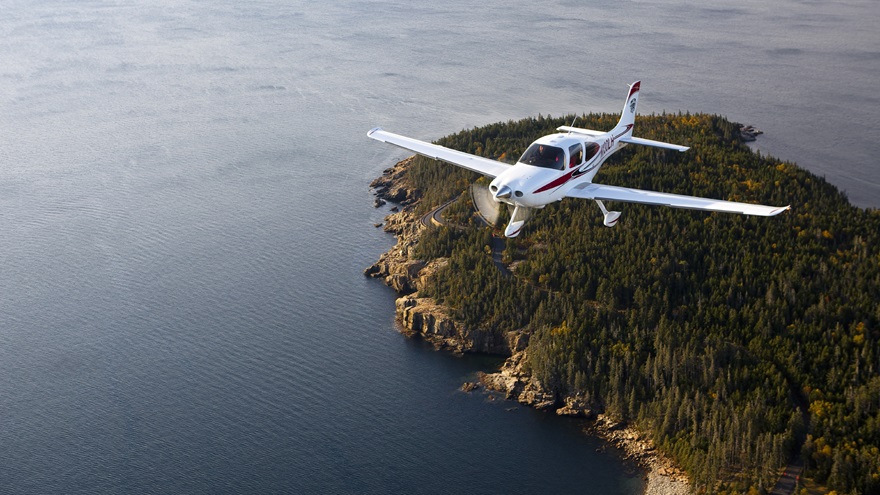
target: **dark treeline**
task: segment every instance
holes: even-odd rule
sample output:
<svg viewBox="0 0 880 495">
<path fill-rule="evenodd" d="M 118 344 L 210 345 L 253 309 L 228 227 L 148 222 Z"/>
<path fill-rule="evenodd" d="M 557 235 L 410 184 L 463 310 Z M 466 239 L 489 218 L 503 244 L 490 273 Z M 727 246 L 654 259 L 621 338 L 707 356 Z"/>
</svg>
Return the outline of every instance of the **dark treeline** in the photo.
<svg viewBox="0 0 880 495">
<path fill-rule="evenodd" d="M 519 238 L 508 242 L 505 259 L 518 262 L 514 277 L 503 278 L 489 258 L 489 229 L 441 229 L 425 233 L 419 252 L 423 258 L 450 256 L 450 262 L 425 292 L 451 307 L 465 323 L 498 330 L 523 328 L 532 335 L 527 358 L 532 372 L 549 391 L 583 396 L 597 409 L 634 422 L 690 473 L 697 491 L 716 493 L 768 490 L 791 455 L 802 455 L 807 463 L 807 475 L 842 493 L 880 494 L 880 212 L 852 207 L 844 195 L 821 178 L 790 164 L 752 152 L 741 143 L 737 126 L 717 116 L 687 114 L 640 117 L 635 128 L 638 136 L 693 146 L 686 154 L 633 145 L 618 153 L 602 169 L 596 182 L 676 193 L 793 207 L 777 217 L 763 218 L 616 203 L 608 206 L 624 211 L 618 226 L 607 229 L 594 202 L 568 199 L 539 210 Z M 440 145 L 513 162 L 531 141 L 571 121 L 570 116 L 557 119 L 543 117 L 485 126 L 439 140 Z M 477 175 L 446 164 L 420 159 L 410 171 L 410 179 L 426 195 L 421 207 L 426 210 L 464 191 Z M 617 122 L 617 115 L 579 116 L 579 126 L 608 130 Z"/>
</svg>

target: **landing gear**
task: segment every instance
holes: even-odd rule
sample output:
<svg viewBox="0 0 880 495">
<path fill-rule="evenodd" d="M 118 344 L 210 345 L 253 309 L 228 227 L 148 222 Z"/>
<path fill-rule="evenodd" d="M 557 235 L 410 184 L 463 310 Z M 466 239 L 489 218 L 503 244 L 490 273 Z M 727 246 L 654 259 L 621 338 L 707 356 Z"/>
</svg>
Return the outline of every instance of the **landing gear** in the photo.
<svg viewBox="0 0 880 495">
<path fill-rule="evenodd" d="M 505 230 L 505 236 L 509 238 L 516 237 L 520 232 L 526 221 L 531 218 L 532 208 L 520 206 L 515 206 L 509 223 Z"/>
<path fill-rule="evenodd" d="M 604 225 L 608 227 L 613 227 L 618 222 L 621 212 L 617 211 L 608 211 L 601 200 L 595 200 L 602 212 L 604 216 Z"/>
</svg>

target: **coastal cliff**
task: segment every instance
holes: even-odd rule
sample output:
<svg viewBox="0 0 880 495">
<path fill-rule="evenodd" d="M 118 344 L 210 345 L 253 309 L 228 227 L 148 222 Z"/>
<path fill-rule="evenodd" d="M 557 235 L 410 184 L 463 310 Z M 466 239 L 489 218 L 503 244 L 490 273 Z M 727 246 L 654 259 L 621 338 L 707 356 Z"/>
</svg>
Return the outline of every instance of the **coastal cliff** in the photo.
<svg viewBox="0 0 880 495">
<path fill-rule="evenodd" d="M 402 296 L 396 300 L 396 313 L 404 333 L 409 336 L 417 336 L 431 343 L 438 349 L 460 352 L 474 352 L 509 356 L 497 373 L 480 373 L 479 382 L 485 389 L 503 393 L 506 398 L 540 410 L 553 411 L 558 415 L 590 419 L 586 432 L 601 437 L 625 452 L 625 458 L 637 463 L 647 471 L 646 495 L 682 495 L 689 492 L 689 484 L 685 473 L 668 458 L 660 454 L 649 439 L 631 427 L 591 410 L 588 401 L 579 396 L 558 396 L 547 390 L 530 372 L 527 365 L 529 334 L 521 329 L 494 331 L 466 325 L 454 318 L 451 310 L 428 297 L 421 297 L 419 293 L 430 281 L 435 272 L 448 264 L 446 257 L 427 261 L 416 259 L 416 246 L 427 228 L 415 212 L 421 194 L 407 182 L 406 170 L 413 162 L 413 157 L 397 163 L 371 184 L 379 200 L 400 203 L 401 209 L 386 216 L 383 229 L 397 237 L 396 245 L 380 256 L 379 260 L 364 271 L 365 275 L 382 280 Z M 477 384 L 465 384 L 463 390 L 472 391 Z"/>
<path fill-rule="evenodd" d="M 405 333 L 409 335 L 418 335 L 438 348 L 458 352 L 477 352 L 510 356 L 513 351 L 524 349 L 528 338 L 518 331 L 499 332 L 465 325 L 453 319 L 448 308 L 438 304 L 432 298 L 420 297 L 419 291 L 424 288 L 434 273 L 445 266 L 448 261 L 443 257 L 426 262 L 415 258 L 415 249 L 423 232 L 426 228 L 414 212 L 414 207 L 421 197 L 419 191 L 408 184 L 405 172 L 412 162 L 412 158 L 399 162 L 370 184 L 379 199 L 399 203 L 403 209 L 386 216 L 384 230 L 396 235 L 397 245 L 381 255 L 379 260 L 365 270 L 365 275 L 381 279 L 402 296 L 396 300 L 397 315 Z"/>
<path fill-rule="evenodd" d="M 410 335 L 418 335 L 438 348 L 458 352 L 477 352 L 510 356 L 513 351 L 523 349 L 528 339 L 520 331 L 498 332 L 468 326 L 456 321 L 450 314 L 449 309 L 436 303 L 432 298 L 420 297 L 419 292 L 428 282 L 435 271 L 444 267 L 447 261 L 444 257 L 427 262 L 415 259 L 413 252 L 421 234 L 425 228 L 409 206 L 387 216 L 384 230 L 396 234 L 398 241 L 394 247 L 381 255 L 378 261 L 364 271 L 367 276 L 379 278 L 401 295 L 396 302 L 396 311 L 404 332 Z"/>
</svg>

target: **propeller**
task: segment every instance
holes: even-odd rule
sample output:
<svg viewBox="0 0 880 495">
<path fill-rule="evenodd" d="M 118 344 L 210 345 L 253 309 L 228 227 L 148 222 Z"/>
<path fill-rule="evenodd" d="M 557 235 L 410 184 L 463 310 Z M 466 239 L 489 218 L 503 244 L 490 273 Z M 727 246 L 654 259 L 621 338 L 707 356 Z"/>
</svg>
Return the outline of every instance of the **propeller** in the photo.
<svg viewBox="0 0 880 495">
<path fill-rule="evenodd" d="M 509 219 L 505 232 L 506 237 L 516 237 L 524 225 L 532 216 L 533 208 L 508 205 L 509 215 L 505 214 L 501 204 L 495 198 L 509 198 L 510 192 L 503 189 L 496 193 L 492 193 L 485 184 L 477 182 L 471 185 L 470 190 L 473 203 L 477 212 L 484 222 L 493 228 L 497 228 L 499 224 Z"/>
<path fill-rule="evenodd" d="M 492 227 L 496 227 L 501 217 L 502 212 L 501 203 L 496 202 L 492 193 L 485 184 L 477 183 L 473 183 L 470 188 L 472 200 L 476 210 L 485 223 Z"/>
</svg>

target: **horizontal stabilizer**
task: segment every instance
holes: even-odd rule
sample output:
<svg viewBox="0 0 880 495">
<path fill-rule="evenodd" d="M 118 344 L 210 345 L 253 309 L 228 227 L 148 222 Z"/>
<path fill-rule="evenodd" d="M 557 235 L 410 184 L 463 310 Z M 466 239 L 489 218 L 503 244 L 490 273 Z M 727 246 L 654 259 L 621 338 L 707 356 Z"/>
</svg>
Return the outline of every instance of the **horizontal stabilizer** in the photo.
<svg viewBox="0 0 880 495">
<path fill-rule="evenodd" d="M 683 152 L 689 149 L 688 147 L 657 141 L 639 138 L 631 137 L 623 137 L 619 139 L 620 142 L 632 144 L 637 144 L 656 147 L 675 150 Z"/>
<path fill-rule="evenodd" d="M 761 216 L 773 216 L 791 208 L 790 206 L 778 207 L 743 203 L 665 193 L 591 183 L 586 183 L 573 187 L 566 196 L 585 199 L 608 200 L 673 207 L 678 208 L 724 212 Z"/>
<path fill-rule="evenodd" d="M 442 146 L 387 132 L 378 127 L 368 131 L 367 136 L 378 141 L 392 144 L 427 157 L 447 162 L 460 167 L 480 173 L 493 178 L 499 175 L 510 167 L 511 165 L 498 161 L 447 148 Z"/>
<path fill-rule="evenodd" d="M 556 130 L 592 136 L 600 136 L 608 133 L 607 132 L 585 129 L 568 126 L 561 126 L 556 128 L 558 129 Z"/>
</svg>

